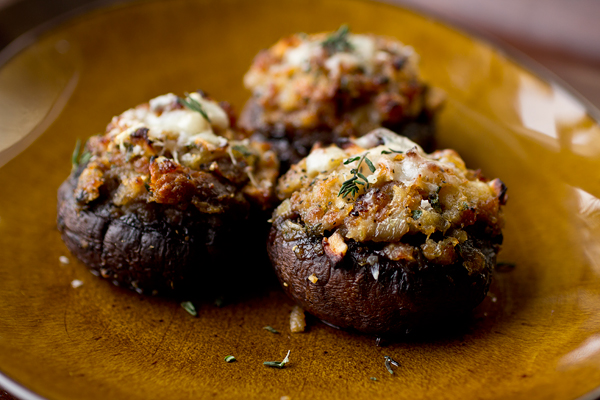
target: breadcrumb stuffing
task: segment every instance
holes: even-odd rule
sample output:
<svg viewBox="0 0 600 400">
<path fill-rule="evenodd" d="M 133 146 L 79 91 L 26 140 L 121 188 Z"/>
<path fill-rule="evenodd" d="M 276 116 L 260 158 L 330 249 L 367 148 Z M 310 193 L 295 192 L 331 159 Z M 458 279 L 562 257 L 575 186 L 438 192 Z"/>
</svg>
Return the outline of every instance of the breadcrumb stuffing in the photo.
<svg viewBox="0 0 600 400">
<path fill-rule="evenodd" d="M 498 179 L 488 181 L 477 171 L 467 169 L 464 162 L 454 150 L 441 150 L 427 154 L 416 144 L 385 129 L 377 129 L 359 139 L 354 140 L 342 149 L 333 145 L 324 149 L 315 149 L 304 159 L 289 170 L 279 181 L 276 193 L 283 201 L 274 213 L 276 217 L 298 216 L 304 227 L 315 234 L 335 233 L 328 241 L 329 246 L 340 251 L 345 248 L 344 241 L 397 243 L 407 234 L 424 234 L 428 239 L 435 231 L 450 236 L 444 243 L 427 242 L 426 257 L 452 259 L 454 252 L 453 248 L 468 238 L 463 229 L 480 221 L 485 223 L 491 232 L 499 234 L 503 225 L 502 206 L 506 200 L 506 186 Z M 348 183 L 354 182 L 356 190 L 343 192 Z M 395 251 L 397 257 L 410 257 L 409 253 L 402 255 Z M 309 165 L 318 165 L 320 169 L 311 169 Z M 320 162 L 325 157 L 328 163 Z"/>
</svg>

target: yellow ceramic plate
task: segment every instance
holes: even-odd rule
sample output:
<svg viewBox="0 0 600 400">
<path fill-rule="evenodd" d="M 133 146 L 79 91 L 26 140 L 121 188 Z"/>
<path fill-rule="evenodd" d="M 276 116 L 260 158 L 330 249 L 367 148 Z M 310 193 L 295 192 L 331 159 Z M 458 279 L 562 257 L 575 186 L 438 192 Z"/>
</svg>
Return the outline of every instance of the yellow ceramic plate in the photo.
<svg viewBox="0 0 600 400">
<path fill-rule="evenodd" d="M 293 1 L 179 0 L 142 2 L 101 10 L 73 19 L 48 32 L 4 64 L 0 70 L 0 161 L 5 164 L 0 170 L 0 371 L 0 383 L 26 398 L 71 399 L 190 399 L 207 398 L 304 399 L 535 398 L 591 398 L 600 380 L 600 128 L 580 101 L 556 84 L 544 81 L 487 45 L 427 18 L 385 4 L 354 0 Z M 93 276 L 67 252 L 55 227 L 56 189 L 70 171 L 70 156 L 76 140 L 102 131 L 112 116 L 159 94 L 203 89 L 218 99 L 228 99 L 240 108 L 248 95 L 241 87 L 242 76 L 256 52 L 283 36 L 298 31 L 314 32 L 334 29 L 347 22 L 353 31 L 392 35 L 413 46 L 421 55 L 424 78 L 447 91 L 448 101 L 440 121 L 440 144 L 458 150 L 472 168 L 481 168 L 487 176 L 500 177 L 509 188 L 504 248 L 499 259 L 515 263 L 513 271 L 498 274 L 490 293 L 469 324 L 450 333 L 408 339 L 378 348 L 374 338 L 338 331 L 314 320 L 304 334 L 289 334 L 288 319 L 292 304 L 274 285 L 237 296 L 220 308 L 209 302 L 199 304 L 199 318 L 193 318 L 174 301 L 138 296 Z M 280 370 L 262 366 L 264 360 L 281 360 L 291 349 L 290 366 Z M 383 367 L 386 354 L 400 362 L 393 376 Z M 262 329 L 267 324 L 282 332 L 276 335 Z M 234 355 L 238 362 L 224 363 L 226 355 Z M 69 258 L 69 264 L 59 262 L 61 255 Z M 72 284 L 76 279 L 84 283 L 75 289 Z"/>
</svg>

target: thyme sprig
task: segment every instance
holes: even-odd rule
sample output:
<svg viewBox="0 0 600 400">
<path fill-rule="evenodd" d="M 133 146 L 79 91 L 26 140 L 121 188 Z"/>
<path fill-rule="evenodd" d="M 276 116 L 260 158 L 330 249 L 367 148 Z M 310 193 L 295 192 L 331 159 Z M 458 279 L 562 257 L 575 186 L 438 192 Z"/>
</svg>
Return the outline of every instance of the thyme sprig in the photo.
<svg viewBox="0 0 600 400">
<path fill-rule="evenodd" d="M 412 216 L 413 220 L 417 220 L 418 219 L 422 216 L 423 212 L 422 210 L 412 210 Z"/>
<path fill-rule="evenodd" d="M 278 331 L 274 328 L 270 326 L 265 326 L 262 328 L 270 332 L 275 334 L 279 334 L 279 331 Z"/>
<path fill-rule="evenodd" d="M 280 362 L 276 361 L 265 361 L 263 364 L 263 365 L 275 368 L 283 369 L 285 366 L 289 361 L 289 357 L 291 350 L 288 350 L 288 352 L 283 361 Z"/>
<path fill-rule="evenodd" d="M 225 363 L 226 362 L 229 363 L 237 361 L 237 360 L 233 355 L 229 355 L 224 358 Z"/>
<path fill-rule="evenodd" d="M 80 139 L 77 139 L 76 146 L 72 154 L 72 168 L 75 169 L 80 165 L 82 164 L 84 165 L 88 163 L 92 156 L 92 154 L 91 153 L 87 151 L 82 154 L 80 154 L 81 150 L 81 143 Z"/>
<path fill-rule="evenodd" d="M 181 307 L 190 314 L 195 317 L 198 315 L 197 311 L 193 303 L 189 301 L 184 301 L 182 302 L 181 303 Z"/>
<path fill-rule="evenodd" d="M 338 52 L 349 52 L 354 50 L 354 46 L 348 41 L 348 37 L 349 31 L 348 25 L 342 24 L 338 30 L 327 37 L 322 43 L 323 48 L 331 54 Z"/>
<path fill-rule="evenodd" d="M 187 108 L 193 111 L 195 111 L 199 113 L 210 123 L 212 122 L 211 121 L 206 112 L 203 108 L 201 104 L 190 96 L 187 92 L 185 94 L 186 98 L 178 97 L 177 96 L 177 101 L 182 105 Z"/>
<path fill-rule="evenodd" d="M 388 356 L 384 356 L 385 362 L 385 366 L 387 370 L 390 374 L 394 374 L 394 372 L 391 366 L 393 365 L 397 367 L 401 366 L 400 365 L 399 363 L 390 357 Z"/>
<path fill-rule="evenodd" d="M 362 157 L 358 156 L 347 159 L 343 164 L 346 165 L 353 162 L 358 161 L 358 164 L 356 168 L 351 169 L 350 173 L 353 174 L 353 177 L 345 181 L 342 185 L 338 194 L 338 197 L 345 197 L 349 195 L 355 197 L 359 190 L 358 184 L 368 188 L 369 186 L 368 180 L 366 176 L 360 172 L 360 168 L 363 160 L 371 172 L 375 172 L 376 169 L 372 162 L 366 157 L 368 153 L 367 151 Z"/>
<path fill-rule="evenodd" d="M 436 212 L 441 213 L 442 213 L 442 210 L 441 205 L 439 201 L 439 193 L 442 187 L 443 186 L 438 186 L 437 190 L 435 193 L 428 195 L 428 199 L 432 207 Z"/>
</svg>

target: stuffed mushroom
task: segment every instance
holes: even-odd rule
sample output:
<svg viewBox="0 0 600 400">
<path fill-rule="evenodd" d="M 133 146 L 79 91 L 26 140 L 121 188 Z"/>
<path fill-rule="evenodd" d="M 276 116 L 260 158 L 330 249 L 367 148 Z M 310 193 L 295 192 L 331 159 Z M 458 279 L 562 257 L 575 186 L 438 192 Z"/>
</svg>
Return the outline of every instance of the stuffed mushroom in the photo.
<svg viewBox="0 0 600 400">
<path fill-rule="evenodd" d="M 393 334 L 446 317 L 466 313 L 479 304 L 487 294 L 502 238 L 503 216 L 502 207 L 507 201 L 506 187 L 499 179 L 487 180 L 477 171 L 469 170 L 455 150 L 442 150 L 427 154 L 416 143 L 381 128 L 342 146 L 318 147 L 280 178 L 277 191 L 283 201 L 273 214 L 268 246 L 269 255 L 284 291 L 307 311 L 332 325 L 378 335 Z"/>
<path fill-rule="evenodd" d="M 58 191 L 58 227 L 68 248 L 95 273 L 120 285 L 145 293 L 186 291 L 214 285 L 214 278 L 235 264 L 233 246 L 239 250 L 242 236 L 247 239 L 253 215 L 263 215 L 274 203 L 274 188 L 279 168 L 278 159 L 268 144 L 249 139 L 235 129 L 230 107 L 225 103 L 218 103 L 199 92 L 182 97 L 170 94 L 157 97 L 112 119 L 104 134 L 91 137 L 87 142 L 83 154 L 74 156 L 73 172 Z"/>
<path fill-rule="evenodd" d="M 378 127 L 386 127 L 407 137 L 428 149 L 434 148 L 434 116 L 443 99 L 441 91 L 430 87 L 421 80 L 418 69 L 418 56 L 410 46 L 406 46 L 394 39 L 372 34 L 350 34 L 347 27 L 343 26 L 337 32 L 308 35 L 296 34 L 282 39 L 270 48 L 259 52 L 244 79 L 244 84 L 253 94 L 241 113 L 240 126 L 248 131 L 267 138 L 278 152 L 284 169 L 307 155 L 314 143 L 331 144 L 340 138 L 363 135 Z"/>
</svg>

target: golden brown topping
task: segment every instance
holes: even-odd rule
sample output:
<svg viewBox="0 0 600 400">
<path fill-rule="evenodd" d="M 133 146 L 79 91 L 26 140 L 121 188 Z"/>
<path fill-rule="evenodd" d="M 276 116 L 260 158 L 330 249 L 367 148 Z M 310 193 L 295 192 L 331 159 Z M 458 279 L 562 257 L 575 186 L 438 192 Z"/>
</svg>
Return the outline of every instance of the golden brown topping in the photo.
<svg viewBox="0 0 600 400">
<path fill-rule="evenodd" d="M 417 116 L 425 109 L 433 110 L 441 104 L 440 96 L 420 81 L 418 70 L 418 57 L 412 48 L 391 38 L 368 34 L 351 34 L 342 27 L 338 32 L 309 35 L 299 34 L 281 39 L 269 49 L 260 52 L 244 79 L 245 86 L 253 92 L 253 98 L 264 110 L 259 124 L 283 125 L 287 127 L 304 128 L 329 127 L 339 134 L 364 134 L 382 124 L 394 124 Z"/>
<path fill-rule="evenodd" d="M 75 195 L 80 203 L 87 203 L 97 198 L 101 186 L 110 182 L 110 192 L 116 205 L 123 205 L 133 201 L 146 201 L 172 205 L 191 201 L 197 207 L 207 213 L 222 212 L 228 207 L 223 204 L 218 204 L 217 200 L 239 202 L 244 201 L 241 192 L 252 202 L 266 209 L 271 199 L 279 166 L 277 158 L 268 145 L 251 141 L 232 129 L 231 109 L 224 102 L 220 105 L 199 93 L 192 93 L 183 98 L 170 94 L 160 96 L 147 103 L 126 111 L 112 120 L 105 135 L 90 138 L 86 146 L 92 156 L 90 161 L 80 174 Z"/>
<path fill-rule="evenodd" d="M 473 171 L 468 170 L 460 157 L 452 149 L 426 154 L 417 145 L 384 129 L 379 129 L 359 139 L 355 140 L 344 149 L 333 146 L 323 149 L 316 149 L 280 179 L 277 189 L 280 198 L 285 199 L 276 212 L 276 216 L 287 217 L 297 215 L 306 227 L 320 234 L 333 231 L 336 241 L 350 239 L 360 242 L 372 241 L 393 243 L 401 240 L 403 235 L 421 233 L 429 237 L 435 232 L 452 233 L 456 236 L 437 244 L 428 241 L 423 249 L 425 256 L 443 264 L 454 259 L 453 247 L 460 242 L 465 234 L 461 229 L 481 221 L 487 225 L 491 233 L 499 235 L 503 222 L 500 207 L 506 201 L 506 187 L 498 180 L 487 182 Z M 394 258 L 412 258 L 411 252 L 401 248 L 390 248 L 386 250 Z M 326 242 L 331 249 L 331 238 Z"/>
</svg>

